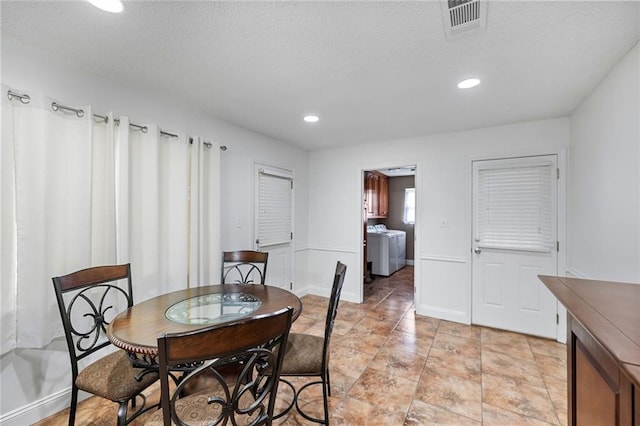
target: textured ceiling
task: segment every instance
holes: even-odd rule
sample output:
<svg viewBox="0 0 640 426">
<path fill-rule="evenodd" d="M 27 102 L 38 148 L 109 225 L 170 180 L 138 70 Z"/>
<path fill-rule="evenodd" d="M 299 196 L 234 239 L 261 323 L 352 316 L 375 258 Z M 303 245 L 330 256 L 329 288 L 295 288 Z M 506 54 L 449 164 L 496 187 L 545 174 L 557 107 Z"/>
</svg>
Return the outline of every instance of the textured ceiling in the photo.
<svg viewBox="0 0 640 426">
<path fill-rule="evenodd" d="M 45 51 L 106 78 L 170 96 L 213 116 L 312 150 L 563 116 L 569 114 L 640 38 L 640 1 L 585 1 L 498 1 L 488 3 L 486 30 L 446 39 L 439 1 L 334 2 L 324 1 L 280 2 L 124 1 L 124 14 L 107 14 L 82 1 L 1 1 L 2 37 Z M 467 76 L 479 76 L 481 86 L 462 92 L 454 85 Z M 322 119 L 312 126 L 301 121 L 306 113 L 316 113 Z"/>
</svg>

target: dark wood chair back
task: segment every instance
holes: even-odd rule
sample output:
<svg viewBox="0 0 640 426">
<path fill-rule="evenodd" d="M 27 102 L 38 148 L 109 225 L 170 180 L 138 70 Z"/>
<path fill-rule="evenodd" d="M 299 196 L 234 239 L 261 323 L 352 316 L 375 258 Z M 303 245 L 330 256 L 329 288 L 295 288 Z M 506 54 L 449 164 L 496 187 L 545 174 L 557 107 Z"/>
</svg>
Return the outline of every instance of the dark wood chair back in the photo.
<svg viewBox="0 0 640 426">
<path fill-rule="evenodd" d="M 221 324 L 188 332 L 162 335 L 158 339 L 162 406 L 164 424 L 168 426 L 172 424 L 245 424 L 258 425 L 271 423 L 281 367 L 290 328 L 293 309 L 289 307 L 272 314 L 240 320 L 231 324 Z M 183 370 L 187 365 L 191 370 L 178 380 L 178 385 L 172 390 L 172 371 Z"/>
<path fill-rule="evenodd" d="M 108 317 L 113 317 L 123 310 L 133 305 L 132 284 L 129 264 L 94 267 L 82 270 L 63 276 L 53 278 L 54 287 L 70 354 L 77 370 L 77 361 L 84 358 L 110 344 L 105 335 L 105 329 L 108 322 Z M 121 279 L 123 284 L 117 285 Z"/>
<path fill-rule="evenodd" d="M 78 362 L 110 345 L 105 333 L 110 320 L 118 314 L 133 305 L 133 296 L 130 264 L 91 267 L 62 276 L 52 278 L 56 297 L 62 321 L 70 357 L 72 373 L 72 394 L 69 421 L 70 425 L 74 425 L 79 389 L 119 403 L 117 425 L 123 425 L 132 420 L 143 412 L 145 399 L 141 392 L 158 379 L 157 373 L 143 375 L 141 369 L 134 369 L 126 353 L 121 350 L 109 353 L 89 364 L 83 370 L 79 370 Z M 132 400 L 134 408 L 137 396 L 144 402 L 131 417 L 127 418 L 128 403 Z M 108 370 L 111 374 L 104 374 Z"/>
<path fill-rule="evenodd" d="M 223 252 L 222 256 L 221 279 L 221 283 L 265 284 L 267 270 L 268 252 L 262 252 L 247 250 L 233 251 Z"/>
<path fill-rule="evenodd" d="M 337 261 L 326 317 L 324 337 L 302 333 L 291 333 L 281 373 L 281 381 L 293 392 L 293 397 L 288 406 L 275 415 L 275 418 L 280 418 L 290 411 L 294 406 L 302 417 L 312 422 L 328 424 L 329 416 L 328 398 L 330 394 L 330 379 L 329 364 L 330 342 L 347 268 L 345 264 Z M 307 413 L 300 407 L 301 393 L 306 389 L 315 385 L 321 385 L 323 398 L 323 418 L 316 418 Z M 283 378 L 293 376 L 309 377 L 318 376 L 319 380 L 308 381 L 297 389 L 292 382 Z"/>
<path fill-rule="evenodd" d="M 328 371 L 329 356 L 330 348 L 330 342 L 334 325 L 340 298 L 346 274 L 347 269 L 346 265 L 338 261 L 336 267 L 326 318 L 322 360 L 323 358 L 323 370 Z"/>
</svg>

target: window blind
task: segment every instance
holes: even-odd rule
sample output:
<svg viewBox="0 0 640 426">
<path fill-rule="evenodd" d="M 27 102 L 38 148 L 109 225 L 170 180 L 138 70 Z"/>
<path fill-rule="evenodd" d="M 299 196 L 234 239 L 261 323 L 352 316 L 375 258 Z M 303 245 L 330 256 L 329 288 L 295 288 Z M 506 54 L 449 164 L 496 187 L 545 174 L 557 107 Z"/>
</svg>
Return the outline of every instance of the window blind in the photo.
<svg viewBox="0 0 640 426">
<path fill-rule="evenodd" d="M 474 216 L 475 222 L 475 240 L 479 247 L 490 248 L 548 252 L 555 246 L 554 229 L 552 222 L 554 168 L 551 162 L 542 162 L 534 165 L 503 167 L 478 167 L 476 178 L 477 185 Z"/>
<path fill-rule="evenodd" d="M 292 240 L 292 206 L 293 178 L 285 174 L 265 169 L 260 169 L 258 175 L 258 239 L 257 243 L 258 247 L 263 247 L 287 243 Z"/>
</svg>

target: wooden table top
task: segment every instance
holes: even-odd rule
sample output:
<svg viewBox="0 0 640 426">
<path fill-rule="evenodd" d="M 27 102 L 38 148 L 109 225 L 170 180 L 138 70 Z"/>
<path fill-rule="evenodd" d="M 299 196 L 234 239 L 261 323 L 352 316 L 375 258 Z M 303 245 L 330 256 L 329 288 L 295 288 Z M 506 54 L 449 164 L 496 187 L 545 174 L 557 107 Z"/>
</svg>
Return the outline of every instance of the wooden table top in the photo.
<svg viewBox="0 0 640 426">
<path fill-rule="evenodd" d="M 636 366 L 640 366 L 640 285 L 636 284 L 562 277 L 540 276 L 541 280 L 567 309 L 574 318 L 587 330 L 621 363 L 628 365 L 631 377 L 636 377 L 640 372 Z"/>
<path fill-rule="evenodd" d="M 640 366 L 636 365 L 629 364 L 623 363 L 622 366 L 625 373 L 626 373 L 630 380 L 636 384 L 636 386 L 640 386 Z"/>
<path fill-rule="evenodd" d="M 256 297 L 261 301 L 260 307 L 248 316 L 253 316 L 272 313 L 289 306 L 293 308 L 293 320 L 297 319 L 302 310 L 302 304 L 300 299 L 292 293 L 279 287 L 248 284 L 226 284 L 205 286 L 181 290 L 161 295 L 137 304 L 116 316 L 107 327 L 106 333 L 108 338 L 115 346 L 130 352 L 153 356 L 157 355 L 157 339 L 160 334 L 183 332 L 205 327 L 212 324 L 183 324 L 168 319 L 165 314 L 168 309 L 177 303 L 193 297 L 214 294 L 244 293 Z M 233 318 L 228 321 L 234 321 L 240 318 Z"/>
</svg>

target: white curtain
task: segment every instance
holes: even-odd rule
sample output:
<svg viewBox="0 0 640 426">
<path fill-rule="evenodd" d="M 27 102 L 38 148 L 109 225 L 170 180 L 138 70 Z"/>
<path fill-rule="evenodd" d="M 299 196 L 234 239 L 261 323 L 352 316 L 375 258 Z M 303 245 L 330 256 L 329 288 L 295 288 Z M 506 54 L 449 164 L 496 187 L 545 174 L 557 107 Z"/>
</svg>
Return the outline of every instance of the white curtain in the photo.
<svg viewBox="0 0 640 426">
<path fill-rule="evenodd" d="M 131 262 L 134 287 L 134 300 L 138 302 L 162 293 L 186 287 L 189 279 L 189 270 L 210 271 L 220 259 L 209 250 L 216 249 L 219 230 L 218 210 L 209 202 L 217 197 L 219 158 L 204 151 L 201 144 L 189 144 L 184 134 L 163 134 L 157 125 L 132 125 L 127 117 L 121 117 L 117 126 L 112 114 L 105 114 L 106 119 L 94 118 L 90 106 L 82 106 L 83 116 L 61 108 L 54 112 L 51 107 L 54 99 L 31 95 L 30 103 L 25 104 L 15 97 L 10 101 L 3 96 L 0 190 L 1 200 L 1 262 L 2 295 L 1 354 L 17 347 L 42 347 L 63 333 L 50 278 L 94 265 Z M 197 204 L 196 209 L 208 216 L 190 224 L 190 199 Z M 199 240 L 196 261 L 189 258 L 194 236 Z M 196 189 L 190 187 L 194 170 L 200 180 Z M 9 89 L 3 86 L 3 95 Z"/>
<path fill-rule="evenodd" d="M 3 136 L 3 151 L 13 152 L 13 164 L 8 167 L 13 173 L 13 198 L 10 205 L 3 205 L 3 214 L 13 208 L 13 223 L 3 222 L 3 235 L 13 233 L 13 252 L 5 253 L 16 262 L 12 265 L 2 265 L 11 268 L 6 273 L 15 275 L 8 281 L 7 292 L 3 275 L 3 299 L 14 297 L 15 322 L 2 325 L 3 335 L 15 333 L 14 341 L 3 342 L 3 352 L 13 347 L 42 347 L 61 334 L 61 326 L 50 277 L 88 266 L 95 262 L 113 262 L 115 253 L 94 252 L 93 246 L 100 243 L 100 237 L 93 234 L 94 230 L 108 229 L 113 213 L 101 211 L 92 207 L 104 205 L 108 184 L 97 193 L 91 189 L 103 185 L 104 168 L 93 167 L 93 147 L 97 142 L 94 137 L 91 107 L 83 106 L 84 115 L 80 117 L 76 113 L 63 110 L 53 111 L 51 107 L 54 100 L 44 96 L 31 96 L 31 101 L 26 105 L 15 99 L 3 111 L 3 125 L 10 129 Z"/>
<path fill-rule="evenodd" d="M 220 151 L 212 148 L 212 144 L 198 137 L 191 140 L 190 201 L 189 222 L 190 226 L 189 251 L 189 286 L 194 287 L 219 282 L 220 278 L 221 255 L 220 248 L 220 217 L 219 213 L 220 199 L 219 185 L 217 183 L 220 179 L 219 173 Z"/>
<path fill-rule="evenodd" d="M 156 125 L 131 126 L 127 117 L 121 117 L 116 142 L 120 166 L 118 174 L 119 188 L 118 198 L 129 207 L 119 206 L 118 211 L 127 225 L 119 222 L 117 232 L 121 249 L 118 253 L 118 262 L 131 262 L 134 284 L 134 297 L 136 301 L 145 300 L 156 295 L 186 287 L 188 254 L 189 153 L 190 148 L 183 134 L 177 137 L 163 136 Z"/>
<path fill-rule="evenodd" d="M 93 152 L 91 164 L 93 177 L 91 190 L 92 196 L 92 215 L 95 219 L 91 221 L 92 228 L 91 265 L 96 265 L 112 263 L 116 262 L 116 246 L 117 242 L 116 229 L 116 206 L 114 202 L 116 192 L 115 183 L 115 177 L 114 134 L 116 130 L 112 113 L 107 113 L 104 120 L 92 120 L 92 138 Z"/>
<path fill-rule="evenodd" d="M 0 299 L 0 355 L 14 348 L 16 344 L 16 278 L 15 274 L 16 266 L 15 228 L 14 175 L 13 132 L 13 110 L 7 97 L 2 95 L 2 140 L 0 144 L 0 279 L 2 295 Z M 8 88 L 2 85 L 2 93 L 6 95 Z"/>
</svg>

